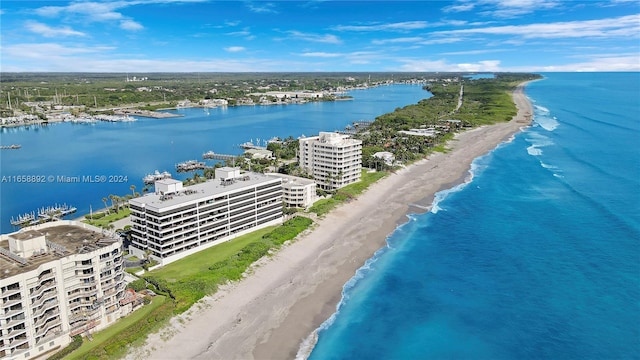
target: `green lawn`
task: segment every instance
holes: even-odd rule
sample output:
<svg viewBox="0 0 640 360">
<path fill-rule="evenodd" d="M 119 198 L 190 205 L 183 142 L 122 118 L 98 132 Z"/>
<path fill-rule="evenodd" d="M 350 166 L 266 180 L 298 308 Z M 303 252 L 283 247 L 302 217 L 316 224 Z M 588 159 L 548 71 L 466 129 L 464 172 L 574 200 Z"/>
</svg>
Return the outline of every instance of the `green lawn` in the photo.
<svg viewBox="0 0 640 360">
<path fill-rule="evenodd" d="M 98 219 L 92 220 L 85 219 L 83 222 L 99 227 L 105 227 L 109 224 L 115 221 L 128 217 L 130 214 L 130 208 L 123 208 L 118 212 L 109 214 L 103 217 Z"/>
<path fill-rule="evenodd" d="M 363 169 L 360 181 L 346 186 L 340 189 L 330 198 L 318 200 L 308 211 L 315 213 L 319 216 L 325 215 L 341 203 L 348 201 L 356 197 L 367 189 L 369 186 L 389 174 L 383 171 L 377 172 L 368 172 Z"/>
<path fill-rule="evenodd" d="M 84 356 L 94 349 L 100 347 L 106 342 L 116 337 L 119 333 L 143 319 L 147 316 L 154 310 L 164 303 L 166 299 L 164 296 L 155 296 L 150 304 L 146 305 L 127 316 L 119 320 L 114 324 L 107 328 L 97 333 L 93 334 L 93 340 L 91 341 L 85 338 L 82 346 L 64 358 L 69 360 L 84 359 Z"/>
<path fill-rule="evenodd" d="M 274 230 L 277 226 L 272 226 L 244 235 L 232 240 L 201 251 L 152 271 L 146 274 L 152 276 L 165 279 L 170 282 L 173 280 L 187 278 L 193 275 L 209 271 L 208 267 L 217 262 L 223 261 L 235 254 L 250 243 L 260 241 L 264 235 Z"/>
</svg>

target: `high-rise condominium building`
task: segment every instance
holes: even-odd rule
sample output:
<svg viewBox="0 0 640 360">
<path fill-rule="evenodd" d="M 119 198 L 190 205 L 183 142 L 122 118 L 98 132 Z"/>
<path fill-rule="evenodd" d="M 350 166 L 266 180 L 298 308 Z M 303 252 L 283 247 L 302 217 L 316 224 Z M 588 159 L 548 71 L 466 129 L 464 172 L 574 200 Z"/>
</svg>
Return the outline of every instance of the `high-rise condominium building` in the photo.
<svg viewBox="0 0 640 360">
<path fill-rule="evenodd" d="M 68 345 L 74 336 L 100 330 L 115 322 L 121 315 L 119 301 L 125 292 L 122 246 L 120 239 L 92 226 L 72 221 L 57 221 L 25 228 L 13 233 L 0 235 L 0 359 L 21 359 L 44 358 Z"/>
<path fill-rule="evenodd" d="M 320 188 L 327 190 L 335 190 L 352 183 L 359 181 L 361 176 L 362 146 L 362 140 L 353 139 L 349 136 L 337 133 L 327 132 L 320 132 L 318 136 L 303 138 L 299 140 L 299 159 L 300 167 L 306 170 L 315 180 Z"/>
<path fill-rule="evenodd" d="M 216 169 L 214 180 L 183 188 L 181 181 L 170 179 L 160 180 L 155 183 L 156 193 L 129 200 L 131 213 L 132 229 L 132 243 L 129 249 L 132 254 L 141 257 L 149 256 L 164 265 L 204 249 L 260 228 L 281 223 L 283 218 L 282 207 L 282 187 L 280 178 L 256 173 L 240 174 L 240 169 L 230 168 Z"/>
</svg>

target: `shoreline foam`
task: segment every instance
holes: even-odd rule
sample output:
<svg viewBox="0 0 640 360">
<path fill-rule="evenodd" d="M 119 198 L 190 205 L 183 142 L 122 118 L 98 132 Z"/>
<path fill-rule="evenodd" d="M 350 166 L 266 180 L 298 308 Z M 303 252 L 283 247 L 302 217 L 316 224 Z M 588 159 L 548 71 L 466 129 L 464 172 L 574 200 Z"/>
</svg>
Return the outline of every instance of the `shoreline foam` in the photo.
<svg viewBox="0 0 640 360">
<path fill-rule="evenodd" d="M 407 222 L 407 216 L 419 209 L 427 211 L 437 192 L 465 183 L 473 160 L 491 151 L 530 124 L 533 112 L 530 102 L 523 93 L 524 82 L 514 90 L 513 97 L 519 112 L 510 122 L 476 128 L 459 134 L 449 144 L 452 149 L 447 154 L 437 153 L 377 182 L 355 200 L 339 207 L 315 223 L 312 230 L 281 250 L 271 258 L 261 260 L 248 277 L 241 281 L 230 285 L 195 305 L 186 313 L 173 319 L 170 326 L 148 337 L 146 346 L 131 350 L 127 359 L 208 359 L 213 358 L 236 359 L 276 359 L 295 358 L 304 340 L 314 341 L 312 334 L 336 311 L 336 306 L 341 300 L 344 286 L 354 275 L 377 251 L 386 246 L 387 237 L 401 224 Z"/>
</svg>

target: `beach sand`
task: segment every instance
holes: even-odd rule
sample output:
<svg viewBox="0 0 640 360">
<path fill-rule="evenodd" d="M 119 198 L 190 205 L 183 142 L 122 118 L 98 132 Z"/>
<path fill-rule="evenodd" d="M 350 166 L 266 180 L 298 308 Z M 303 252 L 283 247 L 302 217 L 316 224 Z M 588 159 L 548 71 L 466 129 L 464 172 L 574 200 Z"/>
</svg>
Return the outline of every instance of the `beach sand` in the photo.
<svg viewBox="0 0 640 360">
<path fill-rule="evenodd" d="M 203 299 L 184 314 L 172 319 L 171 324 L 156 334 L 151 334 L 143 347 L 132 349 L 126 359 L 294 359 L 303 341 L 313 344 L 313 332 L 335 312 L 344 285 L 375 252 L 386 245 L 386 238 L 401 224 L 407 221 L 407 214 L 425 212 L 431 204 L 435 193 L 463 182 L 469 175 L 470 164 L 475 158 L 487 153 L 529 124 L 533 113 L 530 103 L 524 94 L 522 84 L 514 92 L 513 98 L 518 108 L 518 114 L 511 122 L 481 127 L 459 133 L 448 145 L 451 150 L 446 153 L 436 153 L 375 183 L 363 194 L 356 199 L 339 207 L 318 221 L 310 231 L 300 235 L 296 241 L 284 247 L 271 258 L 261 260 L 248 276 L 241 281 L 227 286 L 214 295 Z"/>
</svg>

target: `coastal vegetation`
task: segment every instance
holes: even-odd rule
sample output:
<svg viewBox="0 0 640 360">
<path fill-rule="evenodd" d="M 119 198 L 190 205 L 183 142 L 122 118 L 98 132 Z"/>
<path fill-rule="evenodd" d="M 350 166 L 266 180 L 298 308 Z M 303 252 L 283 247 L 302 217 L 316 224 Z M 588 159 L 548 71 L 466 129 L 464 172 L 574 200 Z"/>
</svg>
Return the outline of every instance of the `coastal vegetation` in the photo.
<svg viewBox="0 0 640 360">
<path fill-rule="evenodd" d="M 312 224 L 312 220 L 302 216 L 295 216 L 280 226 L 262 229 L 197 253 L 156 270 L 147 272 L 130 286 L 139 289 L 149 288 L 162 296 L 154 297 L 154 307 L 145 307 L 144 317 L 131 316 L 122 320 L 115 326 L 105 330 L 109 335 L 84 350 L 72 353 L 71 359 L 114 359 L 123 356 L 127 344 L 140 344 L 149 333 L 157 330 L 173 316 L 184 312 L 204 296 L 215 293 L 221 285 L 241 279 L 256 261 L 274 252 L 285 242 L 293 239 Z M 517 84 L 537 77 L 529 74 L 499 74 L 493 79 L 466 80 L 432 79 L 425 87 L 433 97 L 377 117 L 369 127 L 353 135 L 363 141 L 363 165 L 392 171 L 395 165 L 389 165 L 372 155 L 377 152 L 389 150 L 403 165 L 422 158 L 434 151 L 447 152 L 446 142 L 452 139 L 454 133 L 460 129 L 510 120 L 517 111 L 511 97 L 511 92 Z M 323 216 L 340 204 L 354 199 L 373 183 L 388 174 L 387 170 L 371 172 L 363 170 L 361 181 L 338 190 L 329 197 L 316 202 L 308 211 Z M 295 173 L 297 168 L 294 160 L 298 143 L 291 137 L 279 144 L 269 145 L 277 160 L 290 160 L 281 163 L 273 162 L 251 164 L 253 170 L 263 171 L 272 166 L 282 172 Z M 86 221 L 97 226 L 108 226 L 112 221 L 128 215 L 126 206 L 119 207 L 119 198 L 111 196 L 103 199 L 107 211 L 101 215 L 89 216 Z M 417 136 L 400 133 L 411 129 L 434 129 L 433 136 Z M 197 182 L 210 178 L 210 172 L 201 177 L 195 175 L 189 182 Z M 157 104 L 171 104 L 163 100 Z M 99 339 L 101 333 L 95 334 L 95 339 Z M 134 186 L 131 194 L 136 195 Z M 111 207 L 106 203 L 111 199 Z"/>
<path fill-rule="evenodd" d="M 119 73 L 3 73 L 0 79 L 0 117 L 28 114 L 41 116 L 57 107 L 80 107 L 91 113 L 112 113 L 114 108 L 130 108 L 153 111 L 159 109 L 176 107 L 179 102 L 187 100 L 193 102 L 210 99 L 227 99 L 229 106 L 244 103 L 250 98 L 256 104 L 261 96 L 250 94 L 272 91 L 316 91 L 339 92 L 351 88 L 364 87 L 384 83 L 392 79 L 397 82 L 438 75 L 422 73 L 404 73 L 400 74 L 384 73 L 222 73 L 139 73 L 135 74 Z M 349 99 L 340 95 L 329 95 L 326 97 L 305 99 L 309 101 L 328 101 Z"/>
<path fill-rule="evenodd" d="M 369 172 L 363 169 L 360 181 L 346 186 L 338 190 L 330 197 L 316 201 L 313 206 L 310 207 L 309 212 L 317 214 L 319 216 L 323 216 L 342 203 L 350 201 L 366 190 L 370 185 L 389 174 L 386 172 Z"/>
<path fill-rule="evenodd" d="M 141 344 L 145 339 L 148 334 L 161 328 L 172 315 L 173 304 L 164 296 L 159 295 L 152 298 L 149 303 L 111 326 L 103 330 L 92 335 L 92 341 L 81 341 L 81 346 L 75 348 L 78 350 L 72 352 L 63 358 L 67 360 L 86 359 L 117 359 L 121 358 L 125 355 L 129 345 Z"/>
<path fill-rule="evenodd" d="M 141 344 L 148 334 L 159 329 L 173 316 L 187 310 L 200 299 L 215 292 L 220 286 L 232 281 L 239 280 L 257 260 L 277 249 L 286 242 L 293 239 L 312 224 L 312 220 L 305 217 L 296 216 L 279 226 L 261 229 L 197 253 L 147 273 L 131 285 L 139 289 L 149 288 L 160 295 L 153 298 L 151 305 L 147 305 L 108 328 L 93 335 L 93 341 L 84 343 L 79 350 L 70 355 L 65 359 L 119 359 L 127 352 L 127 346 Z"/>
<path fill-rule="evenodd" d="M 416 104 L 409 105 L 378 117 L 366 131 L 356 134 L 355 137 L 363 140 L 363 166 L 380 162 L 372 156 L 376 151 L 390 151 L 400 163 L 406 164 L 423 158 L 434 151 L 446 151 L 445 144 L 453 138 L 453 133 L 462 129 L 508 121 L 516 115 L 517 111 L 511 95 L 516 86 L 524 81 L 540 78 L 538 74 L 496 74 L 495 78 L 451 81 L 450 79 L 431 82 L 423 88 L 433 93 L 432 97 L 420 101 Z M 413 129 L 428 130 L 432 131 L 429 136 L 409 135 L 399 132 Z"/>
</svg>

